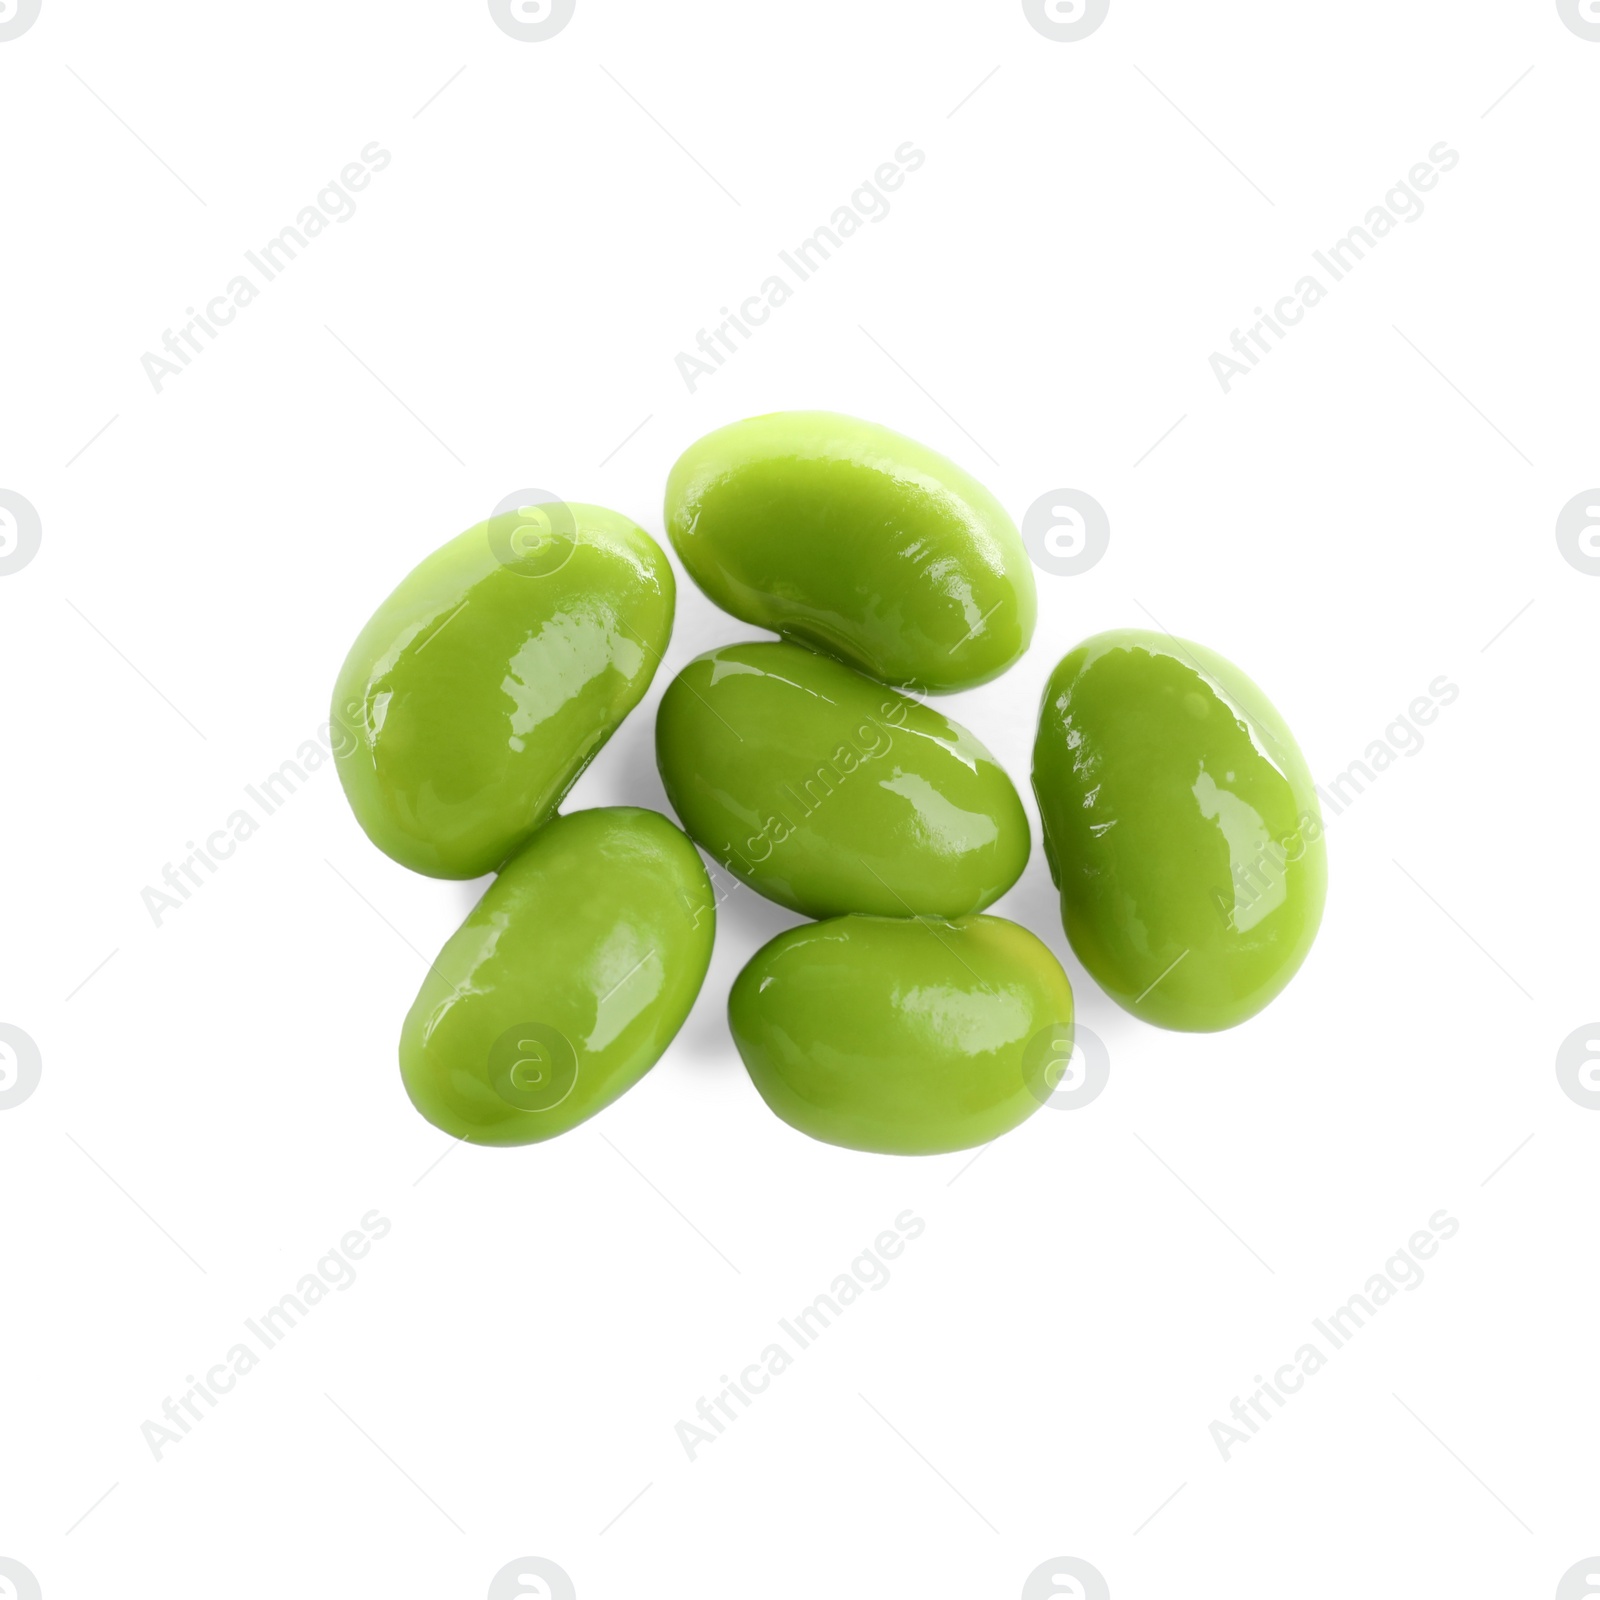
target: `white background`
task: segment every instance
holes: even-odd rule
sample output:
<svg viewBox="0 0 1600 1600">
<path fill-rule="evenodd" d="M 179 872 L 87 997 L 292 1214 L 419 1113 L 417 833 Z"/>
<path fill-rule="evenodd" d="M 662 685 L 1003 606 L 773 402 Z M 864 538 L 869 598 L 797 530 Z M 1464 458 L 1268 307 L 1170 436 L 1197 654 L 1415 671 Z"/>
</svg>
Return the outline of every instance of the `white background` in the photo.
<svg viewBox="0 0 1600 1600">
<path fill-rule="evenodd" d="M 1594 634 L 1600 582 L 1559 555 L 1557 511 L 1599 480 L 1594 192 L 1600 55 L 1547 4 L 1133 4 L 1077 44 L 1043 38 L 1016 4 L 586 0 L 554 40 L 516 43 L 479 4 L 45 4 L 37 24 L 0 48 L 1 483 L 38 508 L 41 552 L 0 584 L 5 826 L 0 1018 L 38 1041 L 42 1084 L 0 1119 L 0 1553 L 32 1570 L 44 1594 L 480 1596 L 513 1557 L 558 1561 L 582 1596 L 1015 1595 L 1048 1557 L 1092 1561 L 1116 1596 L 1554 1595 L 1562 1573 L 1599 1550 L 1594 1333 L 1599 1116 L 1561 1092 L 1557 1046 L 1596 1016 Z M 1111 517 L 1110 553 L 1083 577 L 1041 577 L 1035 645 L 1002 681 L 946 702 L 1025 783 L 1039 687 L 1065 648 L 1100 628 L 1161 625 L 1232 657 L 1270 693 L 1326 784 L 1442 673 L 1460 697 L 1329 829 L 1331 893 L 1318 946 L 1285 996 L 1249 1025 L 1215 1037 L 1158 1033 L 1116 1010 L 1069 956 L 1040 851 L 1000 907 L 1050 941 L 1112 1057 L 1110 1087 L 1081 1112 L 1044 1111 L 982 1158 L 879 1159 L 811 1143 L 766 1112 L 730 1047 L 722 1007 L 739 965 L 793 917 L 736 889 L 698 1008 L 659 1067 L 601 1118 L 545 1147 L 453 1151 L 402 1094 L 393 1045 L 425 964 L 482 888 L 413 877 L 366 843 L 326 766 L 159 929 L 139 895 L 314 733 L 348 641 L 411 564 L 524 485 L 618 507 L 658 535 L 667 467 L 701 433 L 744 414 L 811 405 L 874 417 L 975 470 L 1017 515 L 1054 487 L 1092 493 Z M 908 1207 L 927 1228 L 870 1292 L 692 1464 L 673 1430 Z M 908 139 L 927 163 L 743 349 L 690 394 L 673 361 Z M 347 1291 L 333 1294 L 158 1463 L 140 1430 L 374 1207 L 393 1223 Z M 1444 1207 L 1460 1233 L 1258 1436 L 1224 1463 L 1207 1430 Z M 139 361 L 375 139 L 394 159 L 330 228 L 159 395 Z M 1444 139 L 1460 165 L 1228 396 L 1207 361 Z M 650 746 L 664 672 L 573 797 L 664 806 Z M 749 633 L 683 581 L 669 668 Z"/>
</svg>

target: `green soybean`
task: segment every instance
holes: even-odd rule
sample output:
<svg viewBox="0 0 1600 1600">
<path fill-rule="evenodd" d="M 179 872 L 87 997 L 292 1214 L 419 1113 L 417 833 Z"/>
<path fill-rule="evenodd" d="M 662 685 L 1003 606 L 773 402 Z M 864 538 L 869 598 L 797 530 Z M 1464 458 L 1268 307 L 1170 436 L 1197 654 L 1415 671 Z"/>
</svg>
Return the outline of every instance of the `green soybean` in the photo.
<svg viewBox="0 0 1600 1600">
<path fill-rule="evenodd" d="M 959 915 L 986 908 L 1015 882 L 1029 858 L 1027 817 L 1010 778 L 975 737 L 941 713 L 822 655 L 789 643 L 766 641 L 723 647 L 689 662 L 668 687 L 657 715 L 657 763 L 671 804 L 691 836 L 734 875 L 764 896 L 816 918 L 857 911 L 886 915 Z"/>
<path fill-rule="evenodd" d="M 431 876 L 468 879 L 494 870 L 552 814 L 573 783 L 647 689 L 671 633 L 675 594 L 672 570 L 662 551 L 641 528 L 615 512 L 592 506 L 553 504 L 500 515 L 458 536 L 422 561 L 382 604 L 355 641 L 339 675 L 332 704 L 340 778 L 356 817 L 372 841 L 395 861 Z"/>
<path fill-rule="evenodd" d="M 1095 635 L 1062 658 L 1045 688 L 1032 767 L 1047 859 L 1060 892 L 1064 927 L 1077 958 L 1115 1001 L 1147 1021 L 1176 1030 L 1209 1031 L 1230 1027 L 1261 1010 L 1284 988 L 1307 956 L 1320 922 L 1326 891 L 1325 848 L 1314 783 L 1288 727 L 1254 683 L 1228 661 L 1201 646 L 1149 631 L 1126 630 Z"/>
<path fill-rule="evenodd" d="M 741 972 L 729 997 L 729 1020 L 735 1043 L 758 1092 L 779 1118 L 818 1140 L 862 1150 L 905 1155 L 946 1152 L 981 1144 L 1017 1126 L 1047 1100 L 1056 1084 L 1050 1073 L 1070 1055 L 1073 1017 L 1071 987 L 1057 960 L 1035 936 L 1013 923 L 984 915 L 953 920 L 896 919 L 852 915 L 791 929 L 763 946 Z"/>
<path fill-rule="evenodd" d="M 656 811 L 626 807 L 582 811 L 551 821 L 509 862 L 432 964 L 402 1028 L 399 1053 L 404 1088 L 423 1117 L 454 1137 L 483 1145 L 519 1145 L 550 1139 L 591 1117 L 636 1083 L 668 1047 L 695 1002 L 709 963 L 715 920 L 712 890 L 697 851 L 683 832 Z"/>
<path fill-rule="evenodd" d="M 997 500 L 968 473 L 926 447 L 878 425 L 827 412 L 783 412 L 737 422 L 701 438 L 679 458 L 668 479 L 665 513 L 669 536 L 692 579 L 717 604 L 735 616 L 836 656 L 882 681 L 938 692 L 974 686 L 1001 674 L 1026 650 L 1034 628 L 1036 600 L 1032 568 L 1015 526 Z"/>
</svg>

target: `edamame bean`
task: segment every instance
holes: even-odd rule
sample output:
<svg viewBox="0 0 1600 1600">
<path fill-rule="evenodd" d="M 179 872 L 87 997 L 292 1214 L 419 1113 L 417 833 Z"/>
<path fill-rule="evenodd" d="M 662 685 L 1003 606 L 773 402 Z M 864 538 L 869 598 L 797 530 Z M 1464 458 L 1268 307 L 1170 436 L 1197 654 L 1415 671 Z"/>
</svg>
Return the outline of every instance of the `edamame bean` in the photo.
<svg viewBox="0 0 1600 1600">
<path fill-rule="evenodd" d="M 669 474 L 665 524 L 690 577 L 717 605 L 746 621 L 826 652 L 885 682 L 938 692 L 966 688 L 996 677 L 1020 657 L 1033 633 L 1036 603 L 1032 568 L 1012 520 L 993 496 L 965 471 L 923 445 L 874 424 L 827 412 L 783 412 L 737 422 L 703 437 L 681 456 Z"/>
<path fill-rule="evenodd" d="M 461 534 L 414 568 L 362 629 L 339 674 L 333 708 L 340 778 L 357 819 L 375 844 L 399 863 L 431 876 L 468 879 L 494 870 L 552 814 L 573 783 L 646 690 L 671 633 L 675 593 L 672 569 L 655 541 L 626 517 L 598 507 L 557 503 L 500 515 Z"/>
<path fill-rule="evenodd" d="M 734 1041 L 758 1091 L 777 1116 L 818 1140 L 855 1149 L 900 1155 L 948 1152 L 984 1143 L 1020 1124 L 1048 1099 L 1071 1048 L 1073 1008 L 1070 984 L 1055 958 L 1035 936 L 1014 923 L 984 915 L 944 921 L 852 915 L 790 929 L 760 949 L 736 979 L 728 1004 Z"/>
<path fill-rule="evenodd" d="M 1209 1031 L 1230 1027 L 1262 1010 L 1288 983 L 1308 953 L 1320 923 L 1326 888 L 1325 848 L 1314 784 L 1287 725 L 1249 678 L 1214 652 L 1160 633 L 1128 630 L 1095 635 L 1062 659 L 1045 688 L 1032 768 L 1047 858 L 1061 894 L 1063 923 L 1077 957 L 1114 1000 L 1147 1021 L 1176 1030 Z"/>
<path fill-rule="evenodd" d="M 518 1145 L 546 1140 L 581 1123 L 624 1093 L 658 1060 L 687 1017 L 703 981 L 712 949 L 715 917 L 711 886 L 693 844 L 673 823 L 655 811 L 623 807 L 580 811 L 550 822 L 510 861 L 432 964 L 402 1028 L 399 1052 L 404 1087 L 423 1117 L 454 1137 L 485 1145 Z"/>
<path fill-rule="evenodd" d="M 1009 777 L 974 736 L 942 714 L 822 655 L 789 643 L 767 641 L 728 646 L 701 656 L 681 670 L 662 698 L 655 729 L 658 764 L 669 800 L 693 839 L 756 892 L 815 918 L 857 911 L 886 915 L 962 915 L 988 906 L 1016 882 L 1029 856 L 1027 817 Z"/>
</svg>

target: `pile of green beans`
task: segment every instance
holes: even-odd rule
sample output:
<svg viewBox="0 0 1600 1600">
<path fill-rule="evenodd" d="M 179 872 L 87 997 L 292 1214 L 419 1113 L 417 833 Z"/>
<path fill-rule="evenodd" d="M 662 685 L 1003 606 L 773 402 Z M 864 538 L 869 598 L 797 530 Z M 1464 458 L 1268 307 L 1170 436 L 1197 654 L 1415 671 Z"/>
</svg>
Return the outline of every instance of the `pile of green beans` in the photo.
<svg viewBox="0 0 1600 1600">
<path fill-rule="evenodd" d="M 533 1144 L 569 1130 L 620 1096 L 657 1062 L 694 1006 L 710 962 L 717 910 L 699 848 L 748 888 L 809 918 L 755 952 L 728 995 L 730 1032 L 757 1091 L 781 1119 L 817 1139 L 860 1150 L 920 1155 L 978 1146 L 1015 1127 L 1049 1099 L 1073 1052 L 1073 993 L 1061 963 L 1031 931 L 985 911 L 1017 882 L 1030 856 L 1030 823 L 1012 779 L 981 742 L 928 700 L 999 678 L 1028 650 L 1037 613 L 1033 568 L 1014 523 L 985 487 L 947 459 L 883 427 L 828 412 L 753 417 L 708 434 L 680 456 L 666 483 L 665 528 L 684 571 L 718 607 L 774 637 L 721 646 L 684 665 L 664 691 L 655 724 L 657 766 L 678 821 L 635 806 L 557 813 L 564 796 L 649 687 L 671 637 L 676 579 L 662 548 L 629 519 L 600 507 L 556 502 L 516 508 L 468 530 L 423 560 L 382 604 L 351 647 L 333 694 L 341 783 L 371 842 L 401 864 L 436 878 L 496 877 L 432 964 L 400 1032 L 401 1080 L 418 1111 L 448 1134 L 483 1145 Z M 1327 875 L 1314 787 L 1286 725 L 1248 678 L 1213 652 L 1157 632 L 1120 631 L 1091 637 L 1057 664 L 1041 702 L 1032 780 L 1066 934 L 1081 964 L 1114 1000 L 1143 1020 L 1182 1031 L 1232 1027 L 1266 1006 L 1305 959 L 1320 919 Z"/>
</svg>

